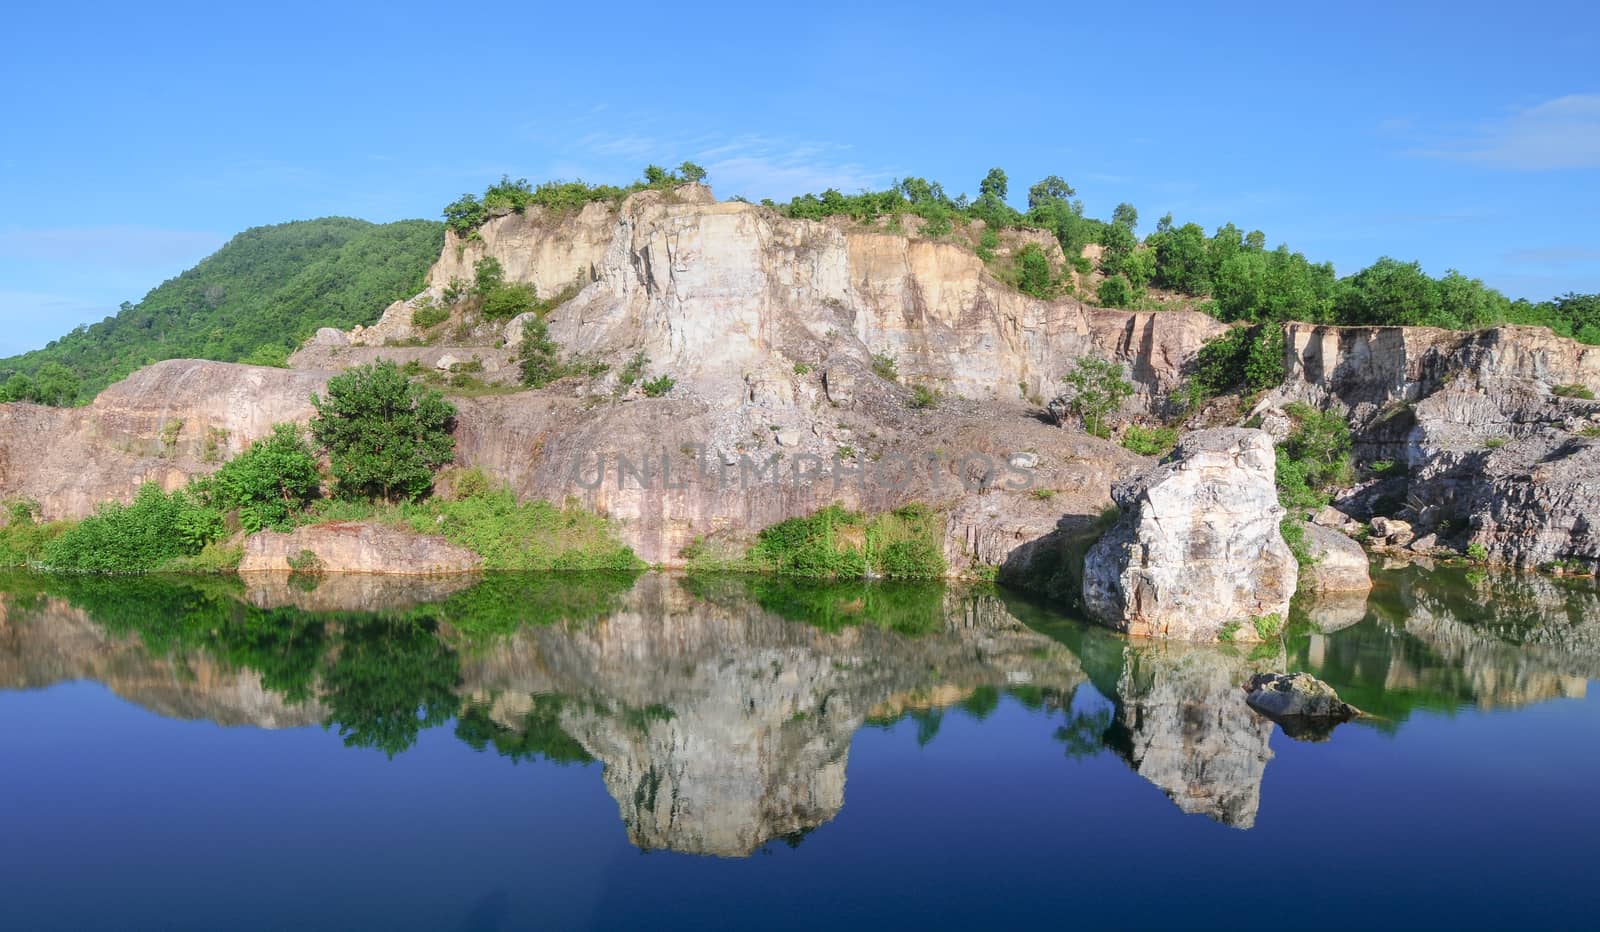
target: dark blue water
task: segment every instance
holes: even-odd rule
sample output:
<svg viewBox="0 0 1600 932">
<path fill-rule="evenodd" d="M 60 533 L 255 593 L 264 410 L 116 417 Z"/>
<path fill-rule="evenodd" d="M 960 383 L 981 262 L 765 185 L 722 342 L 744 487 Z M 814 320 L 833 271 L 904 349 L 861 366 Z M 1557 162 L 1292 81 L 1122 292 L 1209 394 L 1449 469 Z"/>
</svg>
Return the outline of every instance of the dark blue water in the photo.
<svg viewBox="0 0 1600 932">
<path fill-rule="evenodd" d="M 745 581 L 497 582 L 493 591 L 438 593 L 247 592 L 146 582 L 131 588 L 12 578 L 0 628 L 0 925 L 7 929 L 770 927 L 1229 926 L 1289 922 L 1298 927 L 1591 925 L 1600 897 L 1591 877 L 1600 821 L 1600 709 L 1591 697 L 1600 626 L 1594 593 L 1531 578 L 1388 573 L 1367 605 L 1303 612 L 1281 646 L 1234 651 L 1129 643 L 1017 598 L 925 588 L 793 589 Z M 1379 715 L 1338 727 L 1325 742 L 1296 741 L 1247 710 L 1234 687 L 1250 668 L 1312 670 Z"/>
</svg>

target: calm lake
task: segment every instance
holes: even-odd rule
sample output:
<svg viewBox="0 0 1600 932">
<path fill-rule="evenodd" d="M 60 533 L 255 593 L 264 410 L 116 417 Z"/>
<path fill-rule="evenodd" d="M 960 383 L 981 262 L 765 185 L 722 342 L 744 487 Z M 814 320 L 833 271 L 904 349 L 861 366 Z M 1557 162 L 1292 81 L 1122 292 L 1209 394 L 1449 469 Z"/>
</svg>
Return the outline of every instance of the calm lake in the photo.
<svg viewBox="0 0 1600 932">
<path fill-rule="evenodd" d="M 755 577 L 502 576 L 476 582 L 291 579 L 253 588 L 236 582 L 0 576 L 0 929 L 277 929 L 764 928 L 1235 927 L 1289 922 L 1296 928 L 1589 926 L 1600 907 L 1593 871 L 1600 829 L 1600 589 L 1547 578 L 1411 568 L 1380 571 L 1372 597 L 1300 606 L 1281 646 L 1212 648 L 1129 641 L 1010 592 L 925 585 L 804 583 Z M 1311 671 L 1371 716 L 1298 740 L 1245 706 L 1239 683 L 1261 669 Z"/>
</svg>

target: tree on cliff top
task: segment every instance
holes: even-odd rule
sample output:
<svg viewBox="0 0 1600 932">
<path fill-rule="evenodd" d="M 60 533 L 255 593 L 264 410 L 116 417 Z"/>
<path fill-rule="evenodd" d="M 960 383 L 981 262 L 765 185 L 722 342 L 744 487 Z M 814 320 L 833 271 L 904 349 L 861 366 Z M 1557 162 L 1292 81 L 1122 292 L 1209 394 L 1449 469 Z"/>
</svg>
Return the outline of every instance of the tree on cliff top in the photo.
<svg viewBox="0 0 1600 932">
<path fill-rule="evenodd" d="M 318 412 L 311 422 L 312 435 L 329 456 L 339 495 L 390 501 L 417 499 L 431 490 L 434 471 L 451 461 L 455 447 L 450 432 L 456 411 L 438 392 L 410 381 L 392 361 L 382 360 L 338 375 L 329 381 L 326 398 L 314 395 L 311 400 Z"/>
</svg>

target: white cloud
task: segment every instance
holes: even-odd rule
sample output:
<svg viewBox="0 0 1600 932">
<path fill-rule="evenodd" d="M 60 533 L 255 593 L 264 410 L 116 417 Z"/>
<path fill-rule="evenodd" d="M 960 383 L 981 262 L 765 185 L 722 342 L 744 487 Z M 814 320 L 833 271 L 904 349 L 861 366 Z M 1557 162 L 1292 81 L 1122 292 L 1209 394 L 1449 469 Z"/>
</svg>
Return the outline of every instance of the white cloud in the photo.
<svg viewBox="0 0 1600 932">
<path fill-rule="evenodd" d="M 1414 150 L 1414 154 L 1513 170 L 1530 171 L 1600 168 L 1600 94 L 1573 94 L 1544 102 L 1484 123 L 1462 137 L 1440 141 L 1428 147 Z"/>
</svg>

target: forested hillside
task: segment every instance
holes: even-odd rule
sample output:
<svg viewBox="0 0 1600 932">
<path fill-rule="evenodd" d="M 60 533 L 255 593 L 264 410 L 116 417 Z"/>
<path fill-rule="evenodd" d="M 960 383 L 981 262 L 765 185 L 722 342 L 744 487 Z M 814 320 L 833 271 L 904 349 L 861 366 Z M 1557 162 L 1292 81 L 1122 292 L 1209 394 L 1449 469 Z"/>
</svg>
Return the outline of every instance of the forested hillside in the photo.
<svg viewBox="0 0 1600 932">
<path fill-rule="evenodd" d="M 443 246 L 443 223 L 412 220 L 381 225 L 348 218 L 325 218 L 248 229 L 191 269 L 157 287 L 136 304 L 124 303 L 116 315 L 77 329 L 39 350 L 0 360 L 0 400 L 31 400 L 55 405 L 87 401 L 101 389 L 138 368 L 163 359 L 187 357 L 281 365 L 289 352 L 320 326 L 346 328 L 374 321 L 386 305 L 420 291 L 425 273 Z"/>
</svg>

